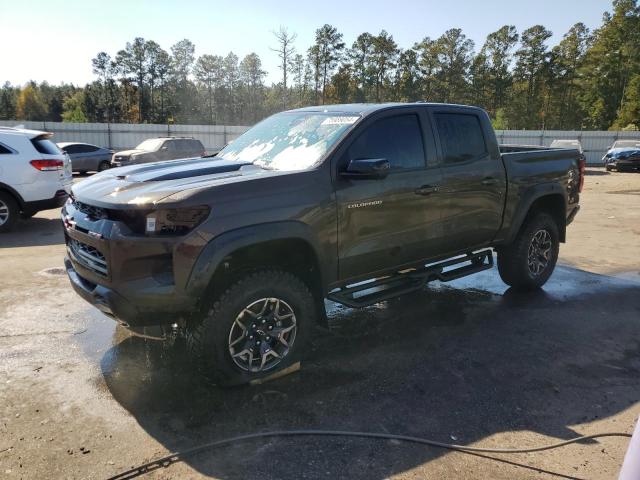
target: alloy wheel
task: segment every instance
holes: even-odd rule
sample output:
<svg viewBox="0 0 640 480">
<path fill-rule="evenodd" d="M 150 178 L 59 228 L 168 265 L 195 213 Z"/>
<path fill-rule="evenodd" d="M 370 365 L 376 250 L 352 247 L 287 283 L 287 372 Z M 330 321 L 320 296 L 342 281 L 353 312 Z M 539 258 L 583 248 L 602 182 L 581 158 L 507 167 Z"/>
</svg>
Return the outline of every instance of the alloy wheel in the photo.
<svg viewBox="0 0 640 480">
<path fill-rule="evenodd" d="M 9 211 L 9 207 L 5 202 L 0 199 L 0 226 L 5 224 L 8 221 L 10 213 Z"/>
<path fill-rule="evenodd" d="M 542 229 L 537 231 L 534 235 L 528 249 L 528 267 L 531 274 L 538 277 L 546 268 L 550 260 L 552 249 L 552 239 L 550 233 L 546 230 Z"/>
<path fill-rule="evenodd" d="M 293 308 L 284 300 L 277 298 L 262 298 L 245 307 L 236 318 L 230 329 L 228 340 L 228 351 L 235 364 L 244 371 L 256 373 L 272 369 L 284 360 L 294 344 L 297 331 L 297 321 Z"/>
</svg>

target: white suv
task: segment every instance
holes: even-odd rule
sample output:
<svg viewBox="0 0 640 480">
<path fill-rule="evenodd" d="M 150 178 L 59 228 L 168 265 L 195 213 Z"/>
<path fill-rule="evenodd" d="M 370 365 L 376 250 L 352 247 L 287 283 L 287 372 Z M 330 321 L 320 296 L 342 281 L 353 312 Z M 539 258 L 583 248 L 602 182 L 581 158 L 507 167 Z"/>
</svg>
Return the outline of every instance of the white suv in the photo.
<svg viewBox="0 0 640 480">
<path fill-rule="evenodd" d="M 67 199 L 72 180 L 71 163 L 68 156 L 61 151 L 50 139 L 53 133 L 0 126 L 0 233 L 10 230 L 19 216 L 27 218 L 42 210 L 52 209 L 62 206 Z"/>
</svg>

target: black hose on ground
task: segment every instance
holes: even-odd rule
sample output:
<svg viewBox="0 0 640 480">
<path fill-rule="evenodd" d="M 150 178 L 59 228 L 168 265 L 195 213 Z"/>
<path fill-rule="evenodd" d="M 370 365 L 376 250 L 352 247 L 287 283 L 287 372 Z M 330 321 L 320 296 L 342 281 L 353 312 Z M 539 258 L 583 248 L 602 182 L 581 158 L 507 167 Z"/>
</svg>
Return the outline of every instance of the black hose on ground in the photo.
<svg viewBox="0 0 640 480">
<path fill-rule="evenodd" d="M 552 444 L 530 448 L 492 448 L 472 447 L 446 443 L 418 437 L 380 433 L 325 430 L 293 430 L 289 431 L 275 431 L 250 434 L 230 438 L 208 443 L 189 449 L 180 452 L 176 452 L 108 478 L 107 480 L 122 480 L 135 478 L 162 467 L 166 467 L 187 457 L 206 450 L 242 441 L 271 437 L 321 436 L 369 438 L 401 441 L 426 445 L 464 452 L 477 453 L 491 453 L 510 454 L 538 452 L 557 448 L 587 440 L 606 437 L 631 437 L 631 434 L 618 432 L 602 433 L 583 436 Z"/>
</svg>

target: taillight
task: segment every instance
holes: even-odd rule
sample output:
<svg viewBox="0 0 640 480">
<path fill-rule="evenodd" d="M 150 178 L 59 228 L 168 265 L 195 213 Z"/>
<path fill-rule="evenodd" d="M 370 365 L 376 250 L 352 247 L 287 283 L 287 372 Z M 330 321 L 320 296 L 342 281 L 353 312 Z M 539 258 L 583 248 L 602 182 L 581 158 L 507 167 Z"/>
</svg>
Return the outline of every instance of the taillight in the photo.
<svg viewBox="0 0 640 480">
<path fill-rule="evenodd" d="M 55 171 L 63 169 L 64 163 L 62 160 L 54 160 L 41 159 L 37 160 L 33 160 L 29 163 L 35 168 L 40 171 Z"/>
<path fill-rule="evenodd" d="M 579 192 L 582 192 L 584 184 L 585 173 L 586 167 L 586 159 L 584 158 L 580 158 L 579 161 L 579 172 L 580 176 L 579 185 Z"/>
</svg>

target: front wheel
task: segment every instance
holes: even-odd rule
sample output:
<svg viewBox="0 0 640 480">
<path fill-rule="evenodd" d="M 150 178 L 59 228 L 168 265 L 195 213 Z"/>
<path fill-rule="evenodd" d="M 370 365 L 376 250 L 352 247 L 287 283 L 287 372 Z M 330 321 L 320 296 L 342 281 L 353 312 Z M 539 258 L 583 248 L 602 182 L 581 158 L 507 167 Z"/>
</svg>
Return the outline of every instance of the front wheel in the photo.
<svg viewBox="0 0 640 480">
<path fill-rule="evenodd" d="M 188 327 L 186 334 L 187 345 L 190 355 L 204 375 L 219 385 L 238 385 L 268 376 L 293 364 L 302 357 L 311 329 L 315 326 L 317 313 L 314 297 L 305 283 L 291 273 L 275 270 L 265 270 L 246 275 L 231 286 L 217 299 L 202 320 Z"/>
<path fill-rule="evenodd" d="M 498 249 L 498 268 L 500 276 L 505 283 L 517 289 L 524 290 L 531 290 L 539 288 L 547 282 L 556 265 L 559 251 L 559 237 L 558 226 L 552 217 L 547 214 L 541 213 L 534 216 L 523 225 L 515 240 L 511 245 Z"/>
<path fill-rule="evenodd" d="M 10 195 L 4 192 L 0 192 L 0 233 L 7 232 L 11 230 L 18 218 L 18 205 L 14 198 Z"/>
</svg>

